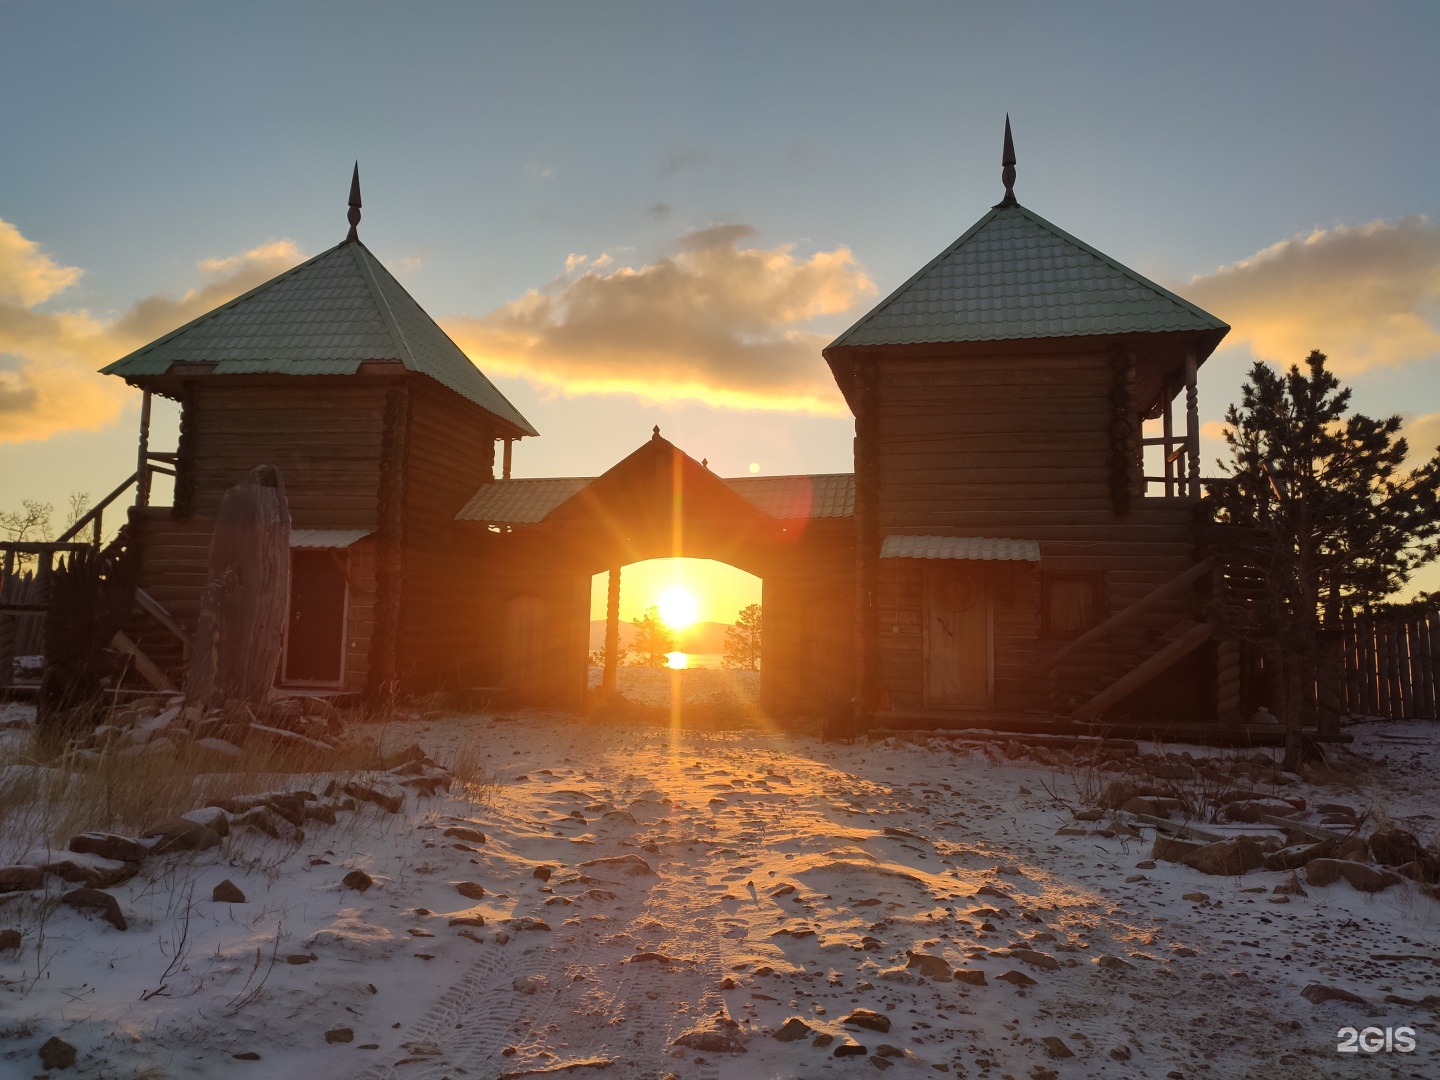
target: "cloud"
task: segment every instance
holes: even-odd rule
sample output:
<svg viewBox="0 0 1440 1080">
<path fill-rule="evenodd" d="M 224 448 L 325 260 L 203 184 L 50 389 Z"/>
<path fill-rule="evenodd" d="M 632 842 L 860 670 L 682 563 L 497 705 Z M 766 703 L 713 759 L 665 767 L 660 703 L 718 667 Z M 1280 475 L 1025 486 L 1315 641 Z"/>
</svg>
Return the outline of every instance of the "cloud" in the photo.
<svg viewBox="0 0 1440 1080">
<path fill-rule="evenodd" d="M 1198 277 L 1182 288 L 1183 294 L 1234 326 L 1226 345 L 1247 345 L 1257 357 L 1286 365 L 1301 362 L 1312 348 L 1327 353 L 1332 369 L 1344 375 L 1373 367 L 1399 365 L 1440 355 L 1440 227 L 1423 216 L 1410 216 L 1393 223 L 1381 221 L 1355 226 L 1342 226 L 1279 242 L 1248 258 Z"/>
<path fill-rule="evenodd" d="M 660 175 L 668 177 L 690 168 L 697 167 L 708 162 L 709 157 L 705 152 L 695 148 L 673 148 L 662 154 L 658 168 Z"/>
<path fill-rule="evenodd" d="M 1418 466 L 1434 456 L 1440 449 L 1440 413 L 1431 413 L 1419 416 L 1406 418 L 1401 433 L 1407 441 L 1409 452 L 1407 463 L 1412 466 Z"/>
<path fill-rule="evenodd" d="M 831 336 L 809 328 L 815 318 L 847 312 L 877 290 L 845 246 L 800 258 L 787 243 L 768 249 L 741 245 L 757 234 L 750 226 L 727 224 L 688 233 L 678 241 L 676 254 L 640 267 L 605 267 L 602 261 L 571 255 L 565 275 L 479 318 L 461 317 L 444 320 L 445 329 L 480 367 L 491 374 L 515 376 L 566 394 L 629 393 L 650 401 L 696 400 L 730 407 L 846 415 L 844 404 L 819 354 Z"/>
<path fill-rule="evenodd" d="M 11 224 L 0 219 L 0 444 L 40 440 L 71 430 L 98 430 L 116 421 L 131 394 L 120 379 L 98 374 L 98 368 L 279 273 L 301 259 L 299 251 L 290 240 L 275 240 L 229 258 L 202 260 L 197 269 L 211 280 L 178 298 L 153 296 L 142 299 L 114 320 L 100 319 L 84 309 L 56 310 L 41 307 L 79 280 L 83 270 L 59 265 Z"/>
<path fill-rule="evenodd" d="M 41 303 L 74 284 L 84 272 L 78 268 L 61 266 L 39 248 L 38 244 L 24 237 L 16 226 L 0 219 L 0 303 L 15 304 L 28 308 Z"/>
</svg>

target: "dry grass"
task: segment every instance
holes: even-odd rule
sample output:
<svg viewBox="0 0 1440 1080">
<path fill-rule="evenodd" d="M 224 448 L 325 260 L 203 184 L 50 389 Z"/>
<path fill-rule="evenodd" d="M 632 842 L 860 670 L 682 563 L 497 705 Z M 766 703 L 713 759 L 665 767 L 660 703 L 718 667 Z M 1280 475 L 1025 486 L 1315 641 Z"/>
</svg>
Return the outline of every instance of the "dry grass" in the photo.
<svg viewBox="0 0 1440 1080">
<path fill-rule="evenodd" d="M 465 739 L 458 746 L 438 755 L 436 759 L 438 764 L 448 769 L 459 790 L 451 790 L 452 797 L 459 797 L 463 791 L 464 797 L 477 804 L 489 807 L 494 805 L 501 787 L 501 780 L 489 771 L 484 745 L 479 739 Z"/>
<path fill-rule="evenodd" d="M 98 751 L 68 750 L 57 756 L 45 754 L 34 732 L 13 732 L 0 746 L 0 860 L 12 861 L 31 847 L 66 848 L 69 838 L 82 831 L 112 831 L 131 834 L 215 799 L 311 785 L 319 777 L 357 778 L 379 767 L 377 745 L 368 741 L 348 743 L 321 757 L 312 750 L 252 737 L 234 759 L 191 746 L 141 751 L 114 743 Z"/>
</svg>

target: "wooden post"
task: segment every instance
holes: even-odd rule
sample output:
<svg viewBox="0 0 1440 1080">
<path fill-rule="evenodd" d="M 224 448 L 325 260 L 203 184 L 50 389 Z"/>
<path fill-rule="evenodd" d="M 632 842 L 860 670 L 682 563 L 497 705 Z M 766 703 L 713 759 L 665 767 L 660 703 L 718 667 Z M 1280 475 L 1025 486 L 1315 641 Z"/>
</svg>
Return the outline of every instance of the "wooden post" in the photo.
<svg viewBox="0 0 1440 1080">
<path fill-rule="evenodd" d="M 138 445 L 137 468 L 137 486 L 136 507 L 148 507 L 150 491 L 150 474 L 148 458 L 148 447 L 151 417 L 152 392 L 147 388 L 143 394 Z M 96 539 L 96 546 L 99 546 L 99 527 L 97 518 Z"/>
<path fill-rule="evenodd" d="M 512 451 L 514 439 L 510 437 L 506 437 L 503 441 L 504 443 L 503 450 L 502 479 L 508 480 L 511 479 L 512 465 Z"/>
<path fill-rule="evenodd" d="M 1419 716 L 1415 709 L 1413 673 L 1410 660 L 1410 625 L 1408 621 L 1397 623 L 1396 632 L 1397 669 L 1402 719 L 1412 719 Z"/>
<path fill-rule="evenodd" d="M 1164 461 L 1164 494 L 1167 498 L 1175 496 L 1175 464 L 1171 459 L 1173 432 L 1173 400 L 1168 382 L 1162 389 L 1162 396 L 1164 400 L 1163 413 L 1163 447 L 1162 454 Z"/>
<path fill-rule="evenodd" d="M 1199 498 L 1201 494 L 1199 450 L 1199 428 L 1196 350 L 1192 347 L 1186 350 L 1184 366 L 1186 399 L 1186 450 L 1187 468 L 1189 476 L 1188 493 L 1192 498 Z"/>
<path fill-rule="evenodd" d="M 617 689 L 617 673 L 619 646 L 619 615 L 621 580 L 621 567 L 617 565 L 610 568 L 608 574 L 607 611 L 605 637 L 605 654 L 602 678 L 602 691 L 606 694 L 614 694 Z M 508 462 L 508 456 L 509 440 L 506 440 Z"/>
<path fill-rule="evenodd" d="M 875 598 L 879 588 L 880 564 L 879 491 L 880 454 L 879 443 L 879 382 L 876 361 L 867 358 L 857 361 L 855 374 L 856 419 L 855 456 L 858 608 L 857 691 L 855 702 L 855 720 L 858 730 L 867 729 L 879 704 L 880 692 L 879 653 Z"/>
<path fill-rule="evenodd" d="M 18 625 L 17 616 L 7 612 L 0 612 L 0 685 L 9 686 L 13 680 L 13 666 Z M 5 600 L 8 594 L 17 594 L 14 581 L 15 553 L 7 548 L 3 555 L 3 563 L 0 563 L 0 600 Z"/>
</svg>

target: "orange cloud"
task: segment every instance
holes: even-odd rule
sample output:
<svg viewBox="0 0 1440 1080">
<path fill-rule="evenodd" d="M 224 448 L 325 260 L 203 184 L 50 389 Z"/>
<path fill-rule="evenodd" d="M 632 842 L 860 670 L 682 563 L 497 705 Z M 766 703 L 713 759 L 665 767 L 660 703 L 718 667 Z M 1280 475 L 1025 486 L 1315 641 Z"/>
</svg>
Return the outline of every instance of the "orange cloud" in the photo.
<svg viewBox="0 0 1440 1080">
<path fill-rule="evenodd" d="M 1406 418 L 1401 434 L 1405 437 L 1409 448 L 1408 465 L 1418 466 L 1440 452 L 1440 413 L 1431 413 L 1415 417 Z"/>
<path fill-rule="evenodd" d="M 154 296 L 140 300 L 117 319 L 104 321 L 83 310 L 44 310 L 40 307 L 80 279 L 83 270 L 59 265 L 11 224 L 0 219 L 0 444 L 40 440 L 67 431 L 100 429 L 116 421 L 130 393 L 120 379 L 99 375 L 96 369 L 264 281 L 299 261 L 301 255 L 291 240 L 275 240 L 229 258 L 203 260 L 197 269 L 214 279 L 178 298 Z"/>
<path fill-rule="evenodd" d="M 569 395 L 627 392 L 648 401 L 698 400 L 729 407 L 848 415 L 819 352 L 832 336 L 809 328 L 815 318 L 847 312 L 875 293 L 875 286 L 844 246 L 800 259 L 788 243 L 768 249 L 741 246 L 756 230 L 744 225 L 720 225 L 682 236 L 675 255 L 640 267 L 610 267 L 611 257 L 569 256 L 564 276 L 481 317 L 452 317 L 443 326 L 479 367 L 491 374 L 516 376 Z"/>
<path fill-rule="evenodd" d="M 1419 215 L 1397 221 L 1338 227 L 1279 242 L 1248 258 L 1197 278 L 1182 288 L 1183 294 L 1233 325 L 1226 346 L 1246 344 L 1257 357 L 1285 365 L 1301 362 L 1312 348 L 1328 354 L 1332 369 L 1343 374 L 1378 366 L 1398 365 L 1440 355 L 1440 226 Z"/>
</svg>

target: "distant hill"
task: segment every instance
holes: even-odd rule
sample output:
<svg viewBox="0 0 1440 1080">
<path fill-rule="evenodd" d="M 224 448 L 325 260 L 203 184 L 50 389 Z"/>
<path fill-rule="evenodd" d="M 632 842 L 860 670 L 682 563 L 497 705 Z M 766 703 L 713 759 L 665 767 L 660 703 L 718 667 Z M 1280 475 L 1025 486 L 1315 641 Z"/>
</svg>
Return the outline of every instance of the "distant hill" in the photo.
<svg viewBox="0 0 1440 1080">
<path fill-rule="evenodd" d="M 697 622 L 678 635 L 677 643 L 680 651 L 699 654 L 723 654 L 725 650 L 725 635 L 731 624 L 715 622 Z M 605 633 L 605 621 L 593 619 L 590 624 L 590 649 L 594 651 L 603 648 Z M 622 648 L 631 648 L 638 632 L 629 622 L 622 620 L 619 627 Z"/>
</svg>

